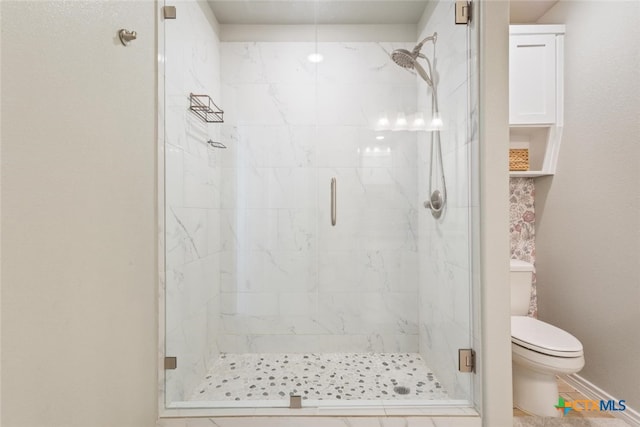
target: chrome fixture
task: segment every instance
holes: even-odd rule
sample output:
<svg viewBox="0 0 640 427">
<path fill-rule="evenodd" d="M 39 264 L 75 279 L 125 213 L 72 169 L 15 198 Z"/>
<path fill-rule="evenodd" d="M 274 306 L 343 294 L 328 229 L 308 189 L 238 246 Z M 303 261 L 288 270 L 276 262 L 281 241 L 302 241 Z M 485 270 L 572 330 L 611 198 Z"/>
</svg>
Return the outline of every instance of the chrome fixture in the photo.
<svg viewBox="0 0 640 427">
<path fill-rule="evenodd" d="M 405 386 L 395 386 L 393 389 L 395 393 L 402 395 L 406 395 L 410 393 L 410 388 Z"/>
<path fill-rule="evenodd" d="M 432 214 L 435 218 L 439 218 L 441 216 L 442 210 L 444 207 L 444 200 L 442 194 L 439 190 L 434 190 L 431 195 L 429 200 L 425 201 L 423 205 L 426 209 L 431 209 Z"/>
<path fill-rule="evenodd" d="M 215 148 L 226 149 L 227 147 L 223 143 L 211 140 L 210 138 L 207 142 L 211 147 Z"/>
<path fill-rule="evenodd" d="M 337 221 L 336 214 L 337 216 L 336 207 L 336 200 L 337 182 L 335 177 L 334 176 L 331 180 L 331 222 L 332 226 L 335 226 Z"/>
<path fill-rule="evenodd" d="M 471 12 L 472 8 L 471 6 L 471 2 L 464 0 L 460 1 L 456 1 L 455 8 L 455 24 L 468 24 L 471 20 Z"/>
<path fill-rule="evenodd" d="M 224 121 L 223 117 L 224 111 L 218 107 L 209 95 L 203 94 L 198 94 L 190 93 L 189 97 L 190 99 L 190 110 L 202 119 L 205 123 L 223 123 Z"/>
<path fill-rule="evenodd" d="M 128 46 L 131 41 L 136 39 L 138 34 L 134 31 L 130 31 L 125 29 L 121 29 L 118 33 L 120 41 L 124 46 Z"/>
<path fill-rule="evenodd" d="M 476 356 L 474 349 L 459 349 L 459 372 L 471 373 L 475 372 Z"/>
<path fill-rule="evenodd" d="M 302 408 L 302 396 L 300 395 L 295 395 L 291 394 L 290 397 L 290 403 L 289 408 L 292 409 L 298 409 Z"/>
<path fill-rule="evenodd" d="M 431 63 L 425 55 L 420 52 L 423 46 L 427 41 L 431 41 L 435 44 L 437 40 L 437 32 L 432 35 L 427 37 L 417 44 L 411 52 L 406 49 L 397 49 L 392 52 L 391 57 L 396 64 L 402 67 L 411 70 L 415 70 L 420 75 L 422 79 L 426 81 L 429 86 L 434 89 L 434 83 L 432 77 Z M 429 71 L 428 73 L 416 59 L 421 58 L 426 61 Z"/>
<path fill-rule="evenodd" d="M 177 368 L 177 357 L 165 357 L 164 360 L 164 369 L 167 370 L 173 370 Z"/>
<path fill-rule="evenodd" d="M 429 41 L 433 42 L 434 46 L 434 58 L 435 56 L 435 44 L 439 35 L 434 32 L 432 35 L 425 38 L 414 47 L 412 51 L 405 49 L 396 49 L 391 54 L 391 59 L 398 65 L 408 70 L 415 70 L 418 75 L 428 84 L 432 91 L 432 107 L 433 119 L 432 124 L 434 128 L 431 134 L 431 148 L 429 182 L 429 188 L 430 200 L 424 202 L 424 207 L 431 210 L 432 216 L 437 219 L 441 216 L 447 200 L 446 186 L 443 167 L 442 152 L 440 138 L 440 132 L 441 122 L 438 103 L 437 90 L 437 83 L 435 79 L 430 61 L 421 51 L 425 43 Z M 427 70 L 421 65 L 418 59 L 423 59 L 427 65 Z M 433 187 L 438 187 L 438 180 L 442 190 Z"/>
<path fill-rule="evenodd" d="M 163 15 L 164 19 L 176 19 L 176 7 L 174 6 L 164 6 L 163 9 Z"/>
</svg>

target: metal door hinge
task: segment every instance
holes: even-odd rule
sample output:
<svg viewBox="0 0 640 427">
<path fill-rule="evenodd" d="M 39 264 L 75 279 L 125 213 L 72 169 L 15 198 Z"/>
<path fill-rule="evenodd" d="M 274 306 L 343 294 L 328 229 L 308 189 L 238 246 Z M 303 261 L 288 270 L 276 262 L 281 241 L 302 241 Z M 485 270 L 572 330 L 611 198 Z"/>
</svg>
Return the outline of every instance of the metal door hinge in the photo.
<svg viewBox="0 0 640 427">
<path fill-rule="evenodd" d="M 164 362 L 164 369 L 167 370 L 172 370 L 177 368 L 177 357 L 165 357 Z"/>
<path fill-rule="evenodd" d="M 471 20 L 471 2 L 465 1 L 456 1 L 455 10 L 455 24 L 468 24 Z"/>
<path fill-rule="evenodd" d="M 472 349 L 459 349 L 459 372 L 475 372 L 475 351 Z"/>
<path fill-rule="evenodd" d="M 164 19 L 176 19 L 176 7 L 174 6 L 165 6 L 161 9 L 163 9 L 163 15 Z"/>
</svg>

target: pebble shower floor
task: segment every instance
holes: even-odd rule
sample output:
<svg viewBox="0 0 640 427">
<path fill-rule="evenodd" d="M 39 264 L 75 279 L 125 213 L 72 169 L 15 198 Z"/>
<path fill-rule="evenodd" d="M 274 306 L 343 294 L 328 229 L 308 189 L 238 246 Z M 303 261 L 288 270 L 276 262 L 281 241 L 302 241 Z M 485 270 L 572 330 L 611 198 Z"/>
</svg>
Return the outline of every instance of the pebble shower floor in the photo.
<svg viewBox="0 0 640 427">
<path fill-rule="evenodd" d="M 448 399 L 448 395 L 418 353 L 344 353 L 236 354 L 220 354 L 202 383 L 189 400 L 204 401 L 280 400 L 288 399 L 290 395 L 301 395 L 302 399 L 325 400 L 396 400 L 400 399 L 421 400 L 435 400 Z"/>
</svg>

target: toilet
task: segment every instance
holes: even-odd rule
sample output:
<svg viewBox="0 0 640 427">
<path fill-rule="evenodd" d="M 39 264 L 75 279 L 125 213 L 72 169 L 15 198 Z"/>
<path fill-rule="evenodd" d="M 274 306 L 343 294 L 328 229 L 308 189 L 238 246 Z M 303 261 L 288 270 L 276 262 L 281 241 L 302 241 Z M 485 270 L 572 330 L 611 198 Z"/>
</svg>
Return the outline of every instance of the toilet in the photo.
<svg viewBox="0 0 640 427">
<path fill-rule="evenodd" d="M 564 375 L 579 372 L 584 366 L 583 348 L 581 342 L 568 332 L 549 324 L 527 316 L 531 292 L 533 265 L 523 261 L 511 260 L 510 269 L 511 295 L 511 318 L 513 389 L 513 398 L 514 406 L 532 415 L 556 417 L 562 414 L 557 408 L 559 394 L 555 375 Z"/>
</svg>

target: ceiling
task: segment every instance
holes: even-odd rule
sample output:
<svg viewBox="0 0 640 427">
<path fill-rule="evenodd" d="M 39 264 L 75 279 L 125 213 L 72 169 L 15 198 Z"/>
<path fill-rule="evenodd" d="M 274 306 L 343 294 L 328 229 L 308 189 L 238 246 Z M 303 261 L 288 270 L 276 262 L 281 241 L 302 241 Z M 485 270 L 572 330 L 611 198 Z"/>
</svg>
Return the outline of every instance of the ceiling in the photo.
<svg viewBox="0 0 640 427">
<path fill-rule="evenodd" d="M 510 0 L 510 23 L 517 24 L 528 24 L 535 23 L 539 18 L 558 2 L 558 0 Z"/>
<path fill-rule="evenodd" d="M 278 1 L 266 0 L 207 0 L 220 24 L 227 25 L 291 25 L 318 24 L 347 25 L 370 24 L 417 24 L 421 17 L 428 2 L 427 0 L 344 0 L 340 1 L 324 0 L 282 0 Z"/>
</svg>

